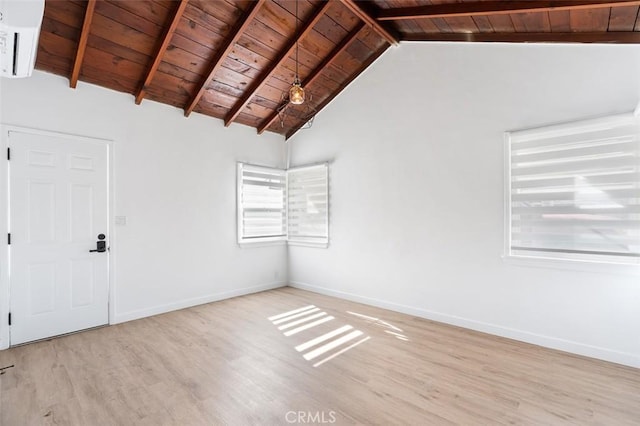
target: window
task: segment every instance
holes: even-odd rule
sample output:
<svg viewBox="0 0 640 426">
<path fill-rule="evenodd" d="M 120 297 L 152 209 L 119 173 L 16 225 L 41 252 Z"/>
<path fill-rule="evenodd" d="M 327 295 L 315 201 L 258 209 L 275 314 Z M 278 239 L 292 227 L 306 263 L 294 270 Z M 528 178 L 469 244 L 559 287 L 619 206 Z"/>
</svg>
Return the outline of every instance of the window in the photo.
<svg viewBox="0 0 640 426">
<path fill-rule="evenodd" d="M 321 165 L 291 169 L 287 171 L 288 193 L 288 241 L 301 244 L 324 245 L 328 244 L 328 167 L 325 163 Z"/>
<path fill-rule="evenodd" d="M 286 240 L 286 172 L 283 170 L 261 167 L 238 163 L 238 243 L 281 241 Z"/>
<path fill-rule="evenodd" d="M 324 246 L 328 245 L 328 165 L 324 164 L 284 170 L 238 163 L 238 183 L 237 187 L 238 217 L 238 243 L 250 243 L 284 241 L 303 245 Z"/>
<path fill-rule="evenodd" d="M 640 148 L 638 119 L 629 115 L 509 133 L 506 135 L 508 168 L 507 191 L 508 207 L 507 251 L 509 255 L 518 256 L 628 263 L 640 263 Z"/>
</svg>

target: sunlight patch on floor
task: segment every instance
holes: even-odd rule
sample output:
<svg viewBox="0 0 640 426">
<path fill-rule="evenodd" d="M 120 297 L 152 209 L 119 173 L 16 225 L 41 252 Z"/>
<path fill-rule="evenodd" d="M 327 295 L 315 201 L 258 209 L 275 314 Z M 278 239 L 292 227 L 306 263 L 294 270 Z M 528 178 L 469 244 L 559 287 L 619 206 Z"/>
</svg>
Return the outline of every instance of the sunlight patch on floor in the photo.
<svg viewBox="0 0 640 426">
<path fill-rule="evenodd" d="M 300 313 L 289 316 L 279 319 L 272 321 L 274 325 L 275 324 L 279 324 L 287 322 L 293 319 L 301 317 L 307 315 L 307 314 L 317 312 L 321 310 L 318 308 L 311 308 L 313 309 L 306 310 Z"/>
<path fill-rule="evenodd" d="M 371 338 L 372 337 L 368 336 L 351 345 L 341 350 L 314 364 L 313 366 L 316 367 L 336 357 L 362 343 L 363 343 Z"/>
<path fill-rule="evenodd" d="M 313 337 L 301 344 L 295 346 L 296 351 L 302 353 L 303 358 L 308 361 L 312 361 L 321 358 L 320 360 L 314 363 L 312 367 L 317 367 L 337 357 L 370 339 L 361 330 L 356 330 L 350 325 L 345 325 L 327 333 Z M 312 328 L 336 319 L 313 304 L 303 307 L 269 317 L 268 319 L 287 337 L 304 332 L 312 333 Z M 360 338 L 354 344 L 353 340 Z"/>
<path fill-rule="evenodd" d="M 406 335 L 402 334 L 403 330 L 393 325 L 388 322 L 375 317 L 370 316 L 350 311 L 347 311 L 348 314 L 353 315 L 365 320 L 370 323 L 374 325 L 386 328 L 385 333 L 391 334 L 398 339 L 404 341 L 409 341 L 409 339 Z"/>
<path fill-rule="evenodd" d="M 304 307 L 290 311 L 273 316 L 272 316 L 268 318 L 270 321 L 274 321 L 297 313 L 311 309 L 316 307 L 313 305 L 309 305 Z"/>
<path fill-rule="evenodd" d="M 326 316 L 314 322 L 313 322 L 296 328 L 285 332 L 284 335 L 286 336 L 290 336 L 298 333 L 308 329 L 332 320 L 335 319 L 333 316 Z"/>
<path fill-rule="evenodd" d="M 307 316 L 285 324 L 278 327 L 279 330 L 283 330 L 288 329 L 295 326 L 327 315 L 326 312 L 321 312 L 319 313 Z"/>
</svg>

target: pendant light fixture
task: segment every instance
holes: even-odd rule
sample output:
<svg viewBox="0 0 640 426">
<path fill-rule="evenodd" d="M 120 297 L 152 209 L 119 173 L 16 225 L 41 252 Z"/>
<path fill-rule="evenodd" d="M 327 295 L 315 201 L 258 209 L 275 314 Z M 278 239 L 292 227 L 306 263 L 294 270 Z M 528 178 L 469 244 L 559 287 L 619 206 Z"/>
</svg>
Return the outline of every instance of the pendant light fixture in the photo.
<svg viewBox="0 0 640 426">
<path fill-rule="evenodd" d="M 281 127 L 284 128 L 287 118 L 305 123 L 299 129 L 307 129 L 311 127 L 317 112 L 312 103 L 312 94 L 304 90 L 299 75 L 299 42 L 296 38 L 295 49 L 295 73 L 293 82 L 288 91 L 282 93 L 281 101 L 277 111 Z M 299 37 L 298 4 L 299 0 L 295 0 L 295 37 Z"/>
<path fill-rule="evenodd" d="M 294 81 L 289 91 L 289 100 L 292 104 L 296 105 L 300 105 L 304 103 L 305 99 L 305 92 L 301 85 L 299 77 L 299 61 L 298 57 L 299 47 L 299 41 L 300 40 L 296 39 L 295 54 L 295 76 Z M 298 1 L 300 0 L 295 0 L 295 32 L 297 38 L 298 36 Z"/>
</svg>

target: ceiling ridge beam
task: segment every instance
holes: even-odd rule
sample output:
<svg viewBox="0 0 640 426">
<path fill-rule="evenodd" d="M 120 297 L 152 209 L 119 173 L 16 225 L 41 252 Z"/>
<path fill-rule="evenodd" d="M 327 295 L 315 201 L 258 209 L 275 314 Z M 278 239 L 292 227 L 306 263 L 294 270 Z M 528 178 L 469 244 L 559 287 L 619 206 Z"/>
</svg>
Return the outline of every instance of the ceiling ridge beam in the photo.
<svg viewBox="0 0 640 426">
<path fill-rule="evenodd" d="M 144 97 L 147 89 L 151 83 L 155 75 L 164 55 L 175 32 L 189 0 L 180 0 L 180 2 L 176 9 L 172 20 L 169 26 L 165 31 L 162 42 L 157 51 L 152 64 L 149 69 L 143 82 L 136 95 L 135 102 L 136 104 L 140 104 Z"/>
<path fill-rule="evenodd" d="M 640 1 L 632 0 L 605 1 L 597 0 L 577 0 L 567 1 L 563 0 L 549 1 L 532 0 L 528 1 L 484 1 L 460 3 L 451 3 L 387 9 L 380 10 L 375 17 L 379 21 L 387 21 L 417 19 L 444 18 L 455 17 L 497 15 L 516 13 L 547 12 L 551 11 L 574 10 L 617 7 L 640 5 Z"/>
<path fill-rule="evenodd" d="M 365 26 L 364 22 L 360 21 L 356 26 L 330 53 L 302 82 L 302 88 L 306 87 L 314 82 L 328 66 L 330 66 L 335 60 L 357 37 Z M 276 119 L 279 115 L 277 109 L 265 120 L 260 125 L 258 128 L 258 134 L 262 134 Z"/>
<path fill-rule="evenodd" d="M 364 62 L 361 65 L 346 81 L 342 83 L 340 87 L 324 100 L 316 107 L 317 113 L 319 112 L 325 107 L 366 69 L 386 51 L 391 46 L 388 44 L 384 44 L 372 55 Z M 307 123 L 301 122 L 286 133 L 285 140 L 290 138 Z"/>
<path fill-rule="evenodd" d="M 225 126 L 229 126 L 237 117 L 255 95 L 266 83 L 270 77 L 274 74 L 275 70 L 285 62 L 293 52 L 298 42 L 311 32 L 316 24 L 322 17 L 332 3 L 331 1 L 322 1 L 318 7 L 316 7 L 311 16 L 304 25 L 294 36 L 294 37 L 281 52 L 277 59 L 271 63 L 267 69 L 260 77 L 247 91 L 243 96 L 232 108 L 225 118 Z"/>
<path fill-rule="evenodd" d="M 345 6 L 360 19 L 370 26 L 391 45 L 397 45 L 400 37 L 391 30 L 386 28 L 369 13 L 363 9 L 361 5 L 352 0 L 340 0 L 343 5 Z"/>
<path fill-rule="evenodd" d="M 550 42 L 573 43 L 640 43 L 640 32 L 631 31 L 625 32 L 615 32 L 538 32 L 516 33 L 509 32 L 493 33 L 434 33 L 409 35 L 403 36 L 403 41 L 420 41 L 429 42 L 433 41 L 486 42 L 511 42 L 515 43 L 520 42 Z"/>
<path fill-rule="evenodd" d="M 96 0 L 88 0 L 82 27 L 72 71 L 70 78 L 70 88 L 76 88 L 80 73 L 87 45 L 88 38 L 96 4 Z"/>
<path fill-rule="evenodd" d="M 208 85 L 221 67 L 225 59 L 229 54 L 239 39 L 244 33 L 247 28 L 251 23 L 266 0 L 259 0 L 251 3 L 243 15 L 238 21 L 230 33 L 229 37 L 225 41 L 223 47 L 220 48 L 210 63 L 209 70 L 205 77 L 200 83 L 196 92 L 184 109 L 184 114 L 187 118 L 197 105 L 206 91 Z"/>
</svg>

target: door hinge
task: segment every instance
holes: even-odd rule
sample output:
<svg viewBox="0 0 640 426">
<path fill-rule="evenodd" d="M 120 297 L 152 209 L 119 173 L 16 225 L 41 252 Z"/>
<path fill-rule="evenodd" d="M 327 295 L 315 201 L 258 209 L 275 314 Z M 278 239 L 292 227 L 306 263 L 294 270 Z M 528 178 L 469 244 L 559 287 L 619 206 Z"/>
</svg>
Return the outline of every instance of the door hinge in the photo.
<svg viewBox="0 0 640 426">
<path fill-rule="evenodd" d="M 10 149 L 8 146 L 7 151 L 7 160 L 10 160 L 11 155 L 10 154 Z"/>
<path fill-rule="evenodd" d="M 11 326 L 12 324 L 12 317 L 10 311 L 8 314 L 8 325 Z"/>
<path fill-rule="evenodd" d="M 11 245 L 11 233 L 9 233 L 7 234 L 8 240 L 8 245 Z"/>
</svg>

